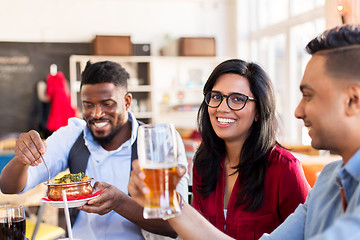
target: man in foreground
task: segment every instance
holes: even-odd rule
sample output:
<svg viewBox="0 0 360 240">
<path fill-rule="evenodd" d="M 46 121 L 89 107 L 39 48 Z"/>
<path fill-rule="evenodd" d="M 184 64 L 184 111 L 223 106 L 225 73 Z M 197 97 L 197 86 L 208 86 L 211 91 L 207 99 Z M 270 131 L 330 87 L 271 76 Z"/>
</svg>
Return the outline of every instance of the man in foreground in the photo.
<svg viewBox="0 0 360 240">
<path fill-rule="evenodd" d="M 360 101 L 360 26 L 353 26 L 347 25 L 331 29 L 309 42 L 306 49 L 312 56 L 305 70 L 300 87 L 303 96 L 295 112 L 296 117 L 303 120 L 305 126 L 309 128 L 309 134 L 312 140 L 311 144 L 314 148 L 328 150 L 340 154 L 343 159 L 326 165 L 309 194 L 305 203 L 300 205 L 281 225 L 270 234 L 265 234 L 259 239 L 264 240 L 290 239 L 294 240 L 313 239 L 360 239 Z M 197 212 L 185 203 L 182 213 L 176 217 L 168 220 L 175 230 L 185 239 L 231 239 L 211 225 Z M 142 180 L 143 174 L 138 167 L 138 163 L 134 160 L 133 165 L 134 171 L 131 175 L 129 186 L 129 193 L 141 203 L 144 191 L 147 189 Z"/>
<path fill-rule="evenodd" d="M 0 188 L 3 193 L 12 194 L 26 191 L 47 180 L 48 174 L 40 156 L 41 153 L 53 177 L 69 167 L 71 173 L 85 172 L 85 174 L 97 181 L 94 186 L 96 190 L 103 190 L 99 197 L 89 201 L 74 218 L 73 233 L 74 237 L 88 240 L 107 239 L 143 239 L 140 228 L 153 232 L 173 237 L 177 235 L 168 223 L 162 220 L 144 220 L 142 213 L 144 209 L 128 195 L 127 187 L 130 175 L 131 163 L 133 156 L 133 151 L 136 147 L 137 132 L 139 123 L 129 109 L 131 105 L 132 96 L 127 90 L 127 81 L 129 74 L 117 63 L 107 61 L 91 64 L 89 61 L 83 73 L 80 89 L 83 115 L 84 120 L 76 118 L 71 118 L 68 125 L 58 130 L 48 138 L 45 145 L 37 132 L 33 130 L 22 134 L 17 141 L 15 149 L 15 156 L 4 168 L 0 176 Z M 179 134 L 178 136 L 179 150 L 179 164 L 187 164 L 184 148 Z M 183 196 L 187 196 L 187 175 L 178 186 L 177 189 Z"/>
</svg>

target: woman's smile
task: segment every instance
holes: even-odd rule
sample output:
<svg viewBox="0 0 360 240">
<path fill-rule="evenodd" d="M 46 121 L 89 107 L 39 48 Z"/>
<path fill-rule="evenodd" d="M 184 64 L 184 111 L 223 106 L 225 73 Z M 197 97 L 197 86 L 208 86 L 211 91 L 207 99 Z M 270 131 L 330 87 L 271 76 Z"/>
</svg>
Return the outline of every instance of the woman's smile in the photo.
<svg viewBox="0 0 360 240">
<path fill-rule="evenodd" d="M 230 118 L 218 117 L 217 120 L 220 125 L 230 125 L 230 124 L 235 122 L 237 120 Z"/>
</svg>

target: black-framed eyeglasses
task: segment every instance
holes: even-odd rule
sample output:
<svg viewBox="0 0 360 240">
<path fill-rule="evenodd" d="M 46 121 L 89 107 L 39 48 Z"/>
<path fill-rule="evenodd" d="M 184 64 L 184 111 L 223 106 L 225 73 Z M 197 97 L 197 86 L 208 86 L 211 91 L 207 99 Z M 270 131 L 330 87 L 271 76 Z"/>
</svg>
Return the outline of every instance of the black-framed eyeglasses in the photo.
<svg viewBox="0 0 360 240">
<path fill-rule="evenodd" d="M 205 102 L 208 106 L 212 108 L 215 108 L 219 107 L 222 102 L 224 98 L 226 98 L 226 102 L 229 108 L 235 111 L 236 111 L 240 110 L 244 108 L 248 100 L 255 101 L 256 101 L 256 99 L 248 96 L 241 93 L 232 93 L 229 95 L 225 95 L 218 91 L 212 91 L 204 93 L 205 98 Z"/>
</svg>

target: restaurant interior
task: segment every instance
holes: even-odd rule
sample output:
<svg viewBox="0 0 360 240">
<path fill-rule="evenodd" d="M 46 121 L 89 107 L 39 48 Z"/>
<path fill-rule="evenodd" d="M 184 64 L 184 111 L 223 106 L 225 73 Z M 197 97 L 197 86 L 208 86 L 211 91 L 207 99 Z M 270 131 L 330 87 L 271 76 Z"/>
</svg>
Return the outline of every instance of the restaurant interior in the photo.
<svg viewBox="0 0 360 240">
<path fill-rule="evenodd" d="M 81 72 L 89 60 L 93 62 L 108 60 L 118 62 L 130 72 L 129 90 L 134 96 L 131 109 L 138 119 L 146 123 L 173 123 L 183 139 L 190 170 L 192 165 L 192 159 L 200 140 L 196 124 L 197 112 L 203 97 L 202 88 L 213 68 L 225 59 L 238 58 L 258 63 L 267 71 L 274 85 L 279 126 L 278 141 L 300 159 L 308 182 L 312 187 L 323 165 L 341 158 L 334 153 L 312 149 L 307 131 L 302 122 L 294 117 L 294 110 L 301 97 L 298 87 L 306 64 L 310 57 L 304 50 L 305 44 L 316 35 L 333 26 L 350 23 L 360 23 L 360 0 L 165 0 L 79 0 L 75 1 L 41 0 L 15 0 L 1 2 L 0 14 L 0 110 L 3 114 L 0 123 L 0 170 L 14 157 L 14 147 L 19 134 L 36 128 L 44 139 L 50 135 L 46 123 L 51 102 L 46 96 L 46 76 L 52 72 L 62 72 L 71 97 L 71 105 L 77 110 L 76 115 L 81 118 L 81 106 L 79 97 Z M 26 193 L 19 195 L 8 195 L 0 193 L 0 205 L 8 203 L 18 203 L 25 205 L 27 216 L 27 239 L 57 239 L 65 234 L 66 224 L 63 210 L 39 201 L 45 196 L 46 186 L 42 184 Z"/>
</svg>

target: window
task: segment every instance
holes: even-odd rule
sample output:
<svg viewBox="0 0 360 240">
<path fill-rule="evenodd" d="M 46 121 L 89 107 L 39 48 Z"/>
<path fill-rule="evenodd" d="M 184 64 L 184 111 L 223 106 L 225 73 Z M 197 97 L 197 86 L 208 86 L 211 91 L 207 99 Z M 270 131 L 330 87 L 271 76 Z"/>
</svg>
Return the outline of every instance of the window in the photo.
<svg viewBox="0 0 360 240">
<path fill-rule="evenodd" d="M 301 96 L 299 89 L 299 85 L 306 65 L 310 57 L 305 51 L 305 47 L 308 41 L 326 29 L 325 28 L 324 0 L 306 0 L 302 1 L 294 0 L 238 0 L 238 15 L 242 16 L 238 23 L 238 30 L 242 33 L 238 43 L 238 57 L 245 60 L 253 61 L 262 66 L 269 75 L 273 83 L 274 87 L 280 130 L 278 138 L 283 145 L 298 145 L 303 143 L 309 136 L 303 136 L 302 130 L 303 126 L 302 121 L 298 120 L 294 117 L 294 112 Z M 245 15 L 249 21 L 244 21 Z"/>
<path fill-rule="evenodd" d="M 324 6 L 325 2 L 325 0 L 300 0 L 302 1 L 296 0 L 291 0 L 291 2 L 290 7 L 291 5 L 290 11 L 290 15 L 293 16 L 299 15 L 299 14 L 308 12 L 316 8 L 316 7 L 320 7 Z"/>
<path fill-rule="evenodd" d="M 288 0 L 257 0 L 258 4 L 257 8 L 259 13 L 258 15 L 259 21 L 259 28 L 262 28 L 285 20 L 288 18 Z"/>
</svg>

